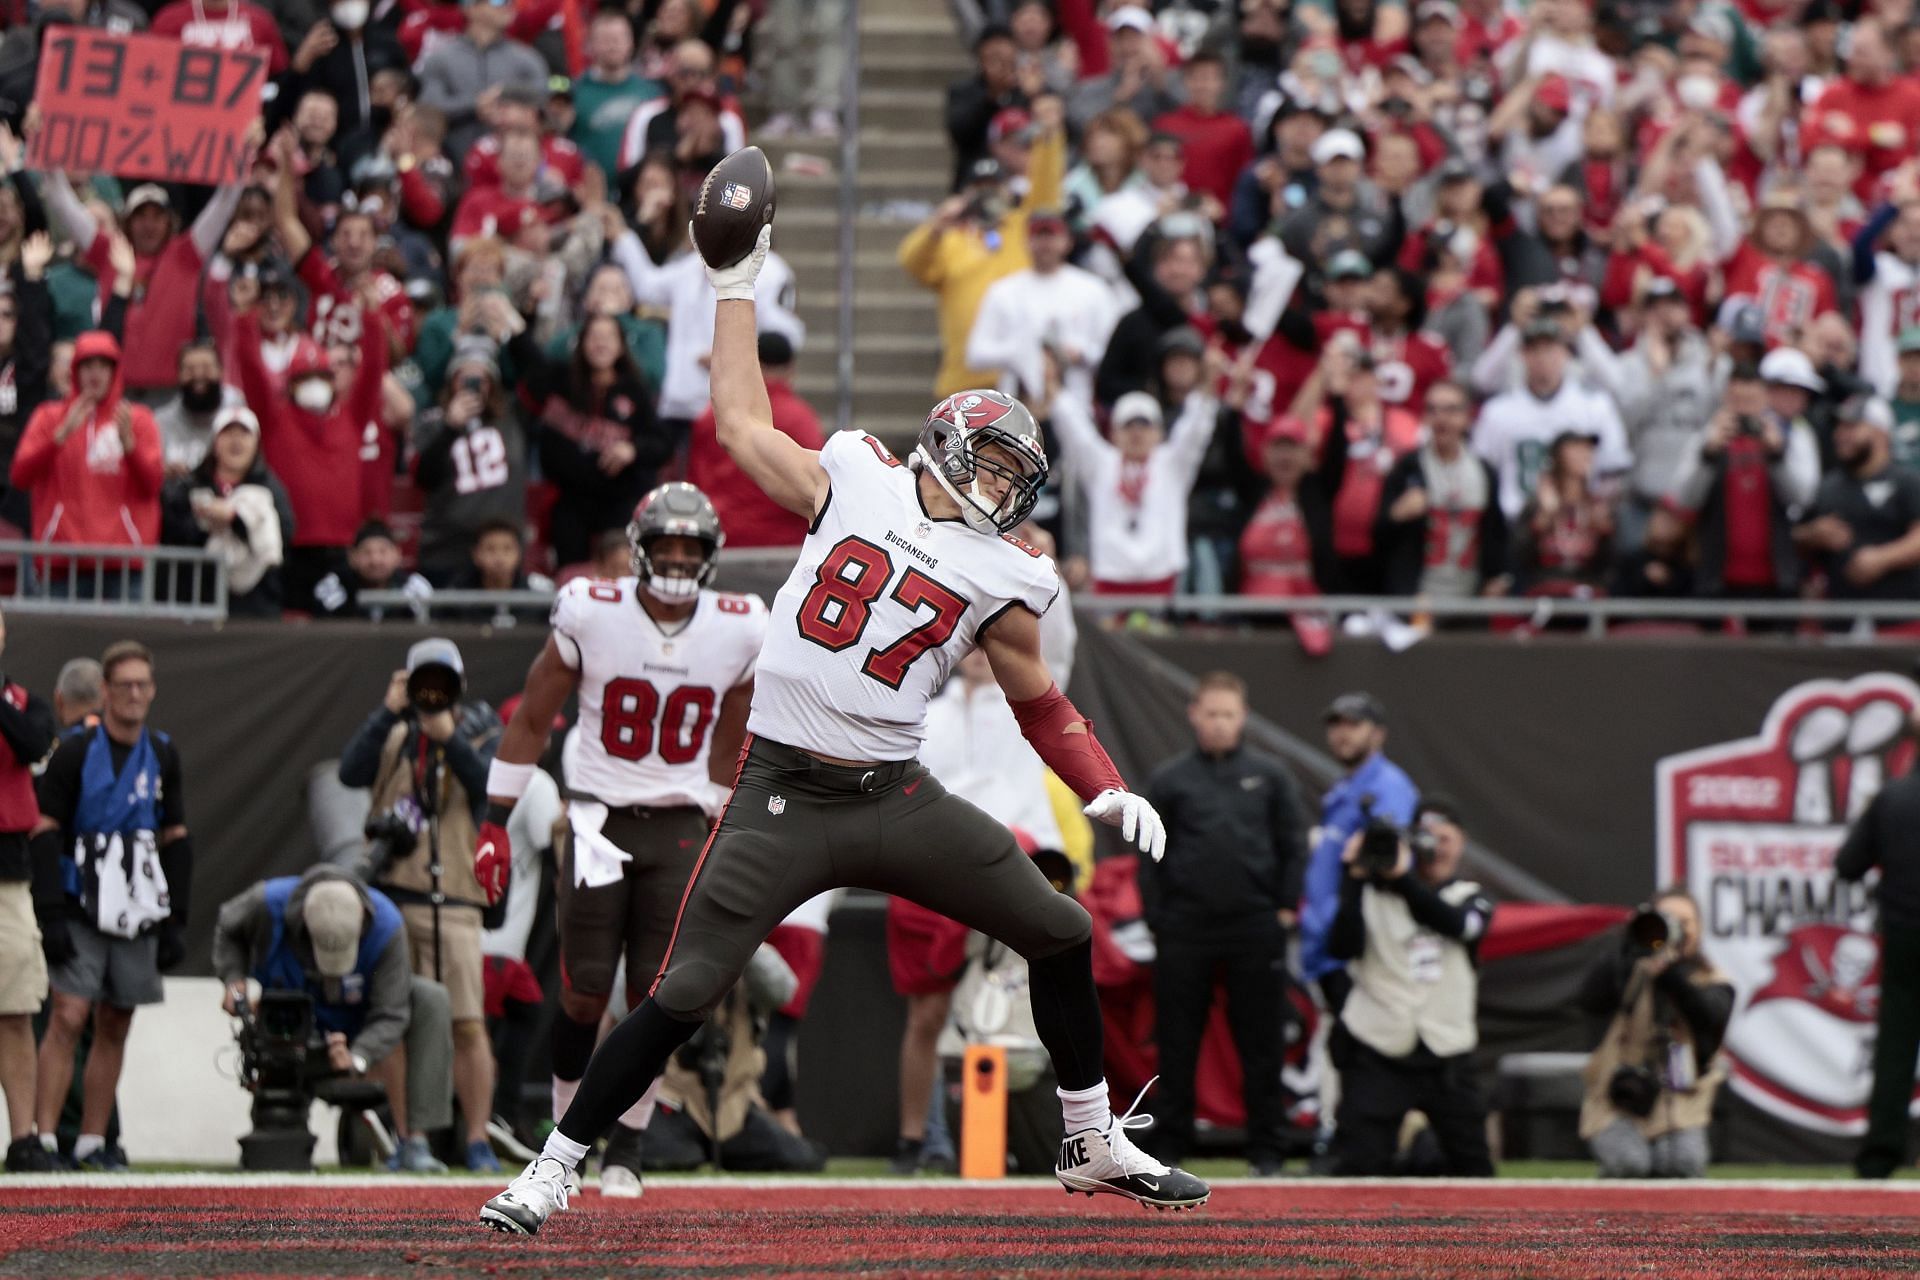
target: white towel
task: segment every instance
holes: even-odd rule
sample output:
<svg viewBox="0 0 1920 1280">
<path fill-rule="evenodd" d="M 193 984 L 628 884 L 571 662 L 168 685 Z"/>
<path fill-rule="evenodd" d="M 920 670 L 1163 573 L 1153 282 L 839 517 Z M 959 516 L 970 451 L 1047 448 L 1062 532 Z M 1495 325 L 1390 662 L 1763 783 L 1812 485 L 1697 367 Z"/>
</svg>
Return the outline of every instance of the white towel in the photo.
<svg viewBox="0 0 1920 1280">
<path fill-rule="evenodd" d="M 624 876 L 624 866 L 631 858 L 600 833 L 609 815 L 607 806 L 598 802 L 573 801 L 568 804 L 569 821 L 574 839 L 572 857 L 574 881 L 577 886 L 595 888 L 617 883 Z"/>
</svg>

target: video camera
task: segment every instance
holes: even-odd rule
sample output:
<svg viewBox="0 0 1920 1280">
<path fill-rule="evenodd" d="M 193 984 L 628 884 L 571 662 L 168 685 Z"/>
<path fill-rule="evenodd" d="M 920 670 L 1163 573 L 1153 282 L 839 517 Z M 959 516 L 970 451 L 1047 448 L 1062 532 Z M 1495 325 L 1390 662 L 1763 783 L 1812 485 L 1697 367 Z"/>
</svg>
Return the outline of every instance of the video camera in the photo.
<svg viewBox="0 0 1920 1280">
<path fill-rule="evenodd" d="M 1405 829 L 1391 819 L 1373 813 L 1374 797 L 1370 794 L 1361 798 L 1363 825 L 1361 829 L 1361 846 L 1354 863 L 1371 878 L 1382 879 L 1390 877 L 1398 861 L 1400 844 L 1404 842 L 1408 847 L 1416 864 L 1431 859 L 1437 850 L 1433 833 L 1421 826 Z"/>
<path fill-rule="evenodd" d="M 324 1037 L 318 1031 L 312 999 L 304 991 L 266 990 L 256 1005 L 242 999 L 235 1009 L 240 1024 L 235 1038 L 241 1052 L 240 1085 L 254 1095 L 251 1110 L 252 1131 L 240 1139 L 243 1170 L 304 1171 L 310 1169 L 314 1138 L 307 1126 L 309 1110 L 316 1099 L 353 1111 L 380 1106 L 386 1099 L 378 1082 L 351 1078 L 333 1068 L 329 1061 Z"/>
</svg>

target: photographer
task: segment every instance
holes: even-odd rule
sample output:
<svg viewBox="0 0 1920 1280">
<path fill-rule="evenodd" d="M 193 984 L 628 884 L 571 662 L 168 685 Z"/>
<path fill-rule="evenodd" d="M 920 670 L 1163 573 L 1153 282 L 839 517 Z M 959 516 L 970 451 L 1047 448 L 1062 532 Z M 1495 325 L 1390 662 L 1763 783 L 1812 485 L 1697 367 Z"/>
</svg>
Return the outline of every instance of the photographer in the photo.
<svg viewBox="0 0 1920 1280">
<path fill-rule="evenodd" d="M 1451 1176 L 1491 1177 L 1494 1172 L 1486 1138 L 1487 1107 L 1475 1078 L 1472 1054 L 1477 1045 L 1478 942 L 1486 933 L 1495 906 L 1476 882 L 1454 878 L 1467 842 L 1456 808 L 1444 798 L 1424 797 L 1408 831 L 1378 817 L 1349 839 L 1342 854 L 1341 902 L 1328 938 L 1329 955 L 1347 961 L 1352 986 L 1329 1040 L 1330 1058 L 1341 1073 L 1342 1093 L 1331 1150 L 1334 1173 L 1352 1176 L 1381 1176 L 1392 1172 L 1402 1123 L 1413 1109 L 1425 1114 Z"/>
<path fill-rule="evenodd" d="M 1707 1127 L 1724 1070 L 1715 1060 L 1733 1010 L 1734 992 L 1728 979 L 1701 956 L 1699 908 L 1683 887 L 1664 891 L 1629 922 L 1619 950 L 1587 975 L 1580 1002 L 1589 1011 L 1610 1021 L 1584 1072 L 1586 1087 L 1579 1132 L 1593 1150 L 1602 1177 L 1698 1177 L 1709 1163 Z"/>
<path fill-rule="evenodd" d="M 467 1168 L 499 1172 L 486 1135 L 494 1086 L 494 1066 L 485 1026 L 481 951 L 482 911 L 503 900 L 504 884 L 484 890 L 473 870 L 479 806 L 484 804 L 491 749 L 481 751 L 456 732 L 464 687 L 463 660 L 451 641 L 433 637 L 410 648 L 405 672 L 395 672 L 384 701 L 342 751 L 338 777 L 348 787 L 370 787 L 368 879 L 400 905 L 415 972 L 447 986 L 454 1028 L 454 1079 L 467 1131 Z"/>
<path fill-rule="evenodd" d="M 323 1058 L 332 1075 L 374 1078 L 386 1089 L 399 1148 L 390 1167 L 405 1172 L 445 1172 L 429 1150 L 425 1132 L 451 1124 L 451 1034 L 446 989 L 411 973 L 406 932 L 400 910 L 385 896 L 338 869 L 322 864 L 304 873 L 260 882 L 224 903 L 219 912 L 213 946 L 213 969 L 224 985 L 222 1009 L 236 1015 L 247 998 L 246 981 L 250 975 L 265 992 L 299 992 L 311 998 L 316 1032 L 325 1038 L 309 1046 L 309 1058 Z"/>
</svg>

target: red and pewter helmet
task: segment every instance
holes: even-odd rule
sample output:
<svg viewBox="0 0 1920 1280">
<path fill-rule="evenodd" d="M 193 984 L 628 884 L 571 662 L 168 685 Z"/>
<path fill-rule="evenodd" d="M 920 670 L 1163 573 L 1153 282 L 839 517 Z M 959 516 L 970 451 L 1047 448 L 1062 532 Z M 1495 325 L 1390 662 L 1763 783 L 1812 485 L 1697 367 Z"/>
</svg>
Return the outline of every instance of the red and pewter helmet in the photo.
<svg viewBox="0 0 1920 1280">
<path fill-rule="evenodd" d="M 634 570 L 642 585 L 657 598 L 669 603 L 690 600 L 711 580 L 717 569 L 717 555 L 725 539 L 716 510 L 706 495 L 691 483 L 671 482 L 658 486 L 640 499 L 627 530 Z M 697 571 L 690 576 L 657 572 L 652 562 L 649 548 L 656 539 L 670 536 L 691 538 L 701 543 L 704 555 Z"/>
<path fill-rule="evenodd" d="M 966 524 L 978 531 L 994 535 L 1010 532 L 1029 517 L 1047 477 L 1048 465 L 1040 430 L 1031 412 L 1018 400 L 997 390 L 960 391 L 935 406 L 922 429 L 911 461 L 915 470 L 926 470 L 959 505 Z M 983 473 L 1006 479 L 1008 489 L 997 502 L 982 490 L 978 480 Z M 985 455 L 986 446 L 999 445 L 1005 459 Z"/>
</svg>

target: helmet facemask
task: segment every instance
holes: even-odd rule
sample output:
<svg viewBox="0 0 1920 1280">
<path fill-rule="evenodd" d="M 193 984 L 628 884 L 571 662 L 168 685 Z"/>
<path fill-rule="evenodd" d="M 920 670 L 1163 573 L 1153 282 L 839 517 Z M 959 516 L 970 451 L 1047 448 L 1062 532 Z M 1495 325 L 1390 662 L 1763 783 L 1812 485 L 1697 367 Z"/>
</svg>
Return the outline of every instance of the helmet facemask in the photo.
<svg viewBox="0 0 1920 1280">
<path fill-rule="evenodd" d="M 666 604 L 682 604 L 693 600 L 712 578 L 717 568 L 716 553 L 717 547 L 704 538 L 691 534 L 650 533 L 643 541 L 635 524 L 628 527 L 634 571 L 642 587 L 657 600 Z M 663 566 L 656 566 L 651 553 L 652 548 L 662 537 L 681 536 L 692 538 L 700 544 L 704 553 L 698 570 L 691 575 L 662 572 Z"/>
<path fill-rule="evenodd" d="M 915 470 L 926 470 L 960 509 L 961 516 L 972 529 L 992 536 L 1010 532 L 1030 517 L 1048 473 L 1046 460 L 1036 441 L 991 421 L 977 426 L 959 425 L 941 413 L 957 396 L 936 409 L 924 428 L 912 459 Z M 1005 492 L 996 499 L 981 483 L 982 476 L 995 476 L 1007 482 Z M 1021 407 L 1020 416 L 1031 422 Z M 998 446 L 991 455 L 987 449 Z"/>
</svg>

